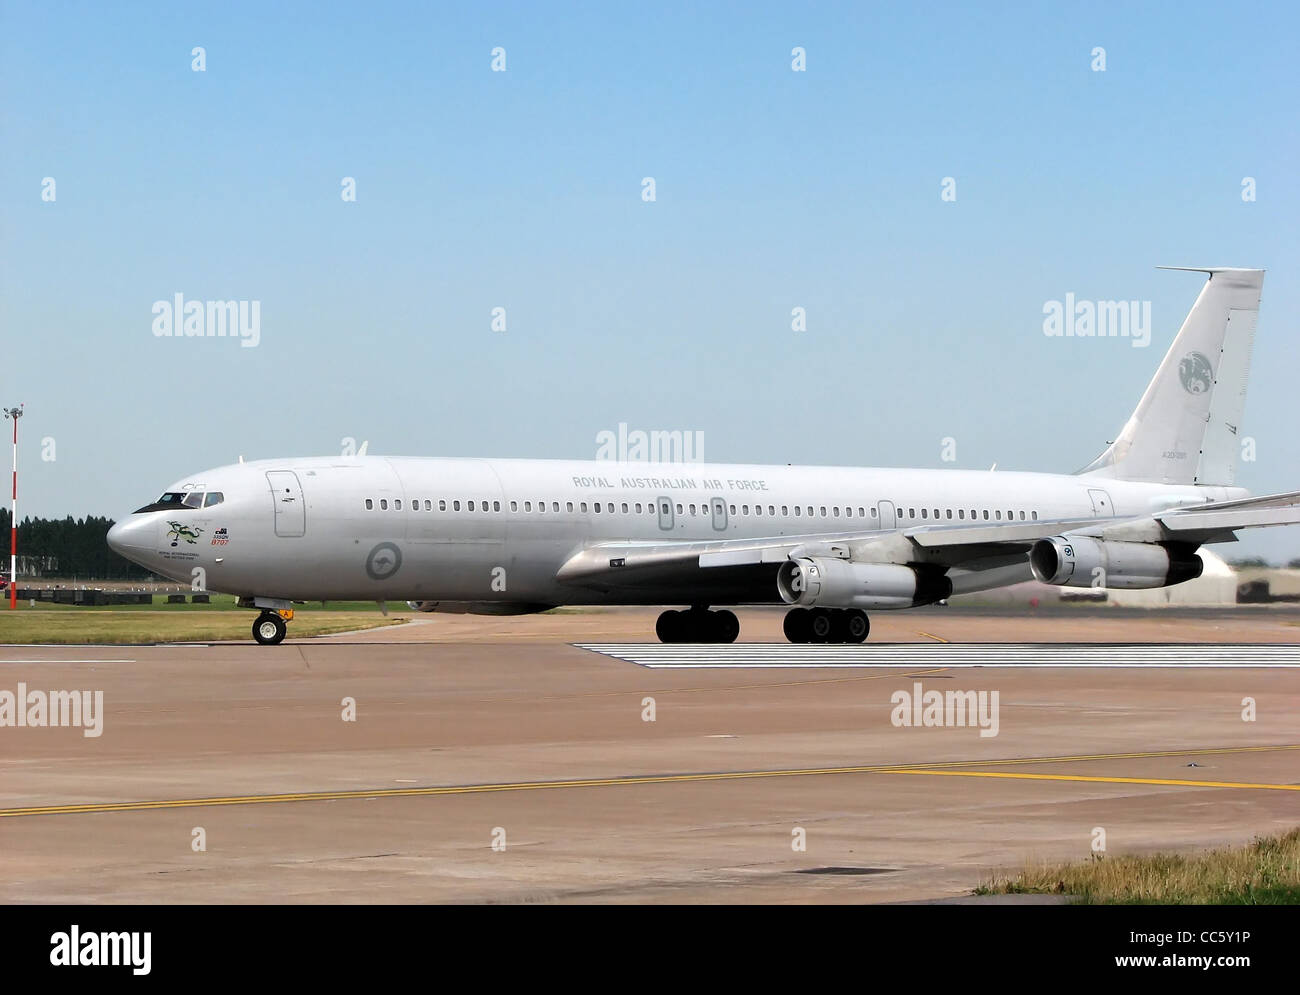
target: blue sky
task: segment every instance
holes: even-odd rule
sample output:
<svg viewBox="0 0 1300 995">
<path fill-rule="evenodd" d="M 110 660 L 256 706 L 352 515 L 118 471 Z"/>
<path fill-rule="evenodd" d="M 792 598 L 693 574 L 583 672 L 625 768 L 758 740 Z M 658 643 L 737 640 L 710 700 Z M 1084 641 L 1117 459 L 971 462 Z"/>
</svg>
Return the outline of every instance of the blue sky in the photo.
<svg viewBox="0 0 1300 995">
<path fill-rule="evenodd" d="M 1155 271 L 1156 264 L 1261 266 L 1268 268 L 1245 427 L 1259 453 L 1240 481 L 1260 493 L 1300 488 L 1294 393 L 1300 264 L 1297 242 L 1297 12 L 1293 5 L 1124 4 L 840 5 L 40 4 L 0 2 L 0 328 L 0 402 L 25 401 L 22 510 L 33 515 L 124 514 L 185 473 L 237 459 L 338 452 L 344 436 L 367 441 L 373 454 L 594 457 L 597 432 L 618 427 L 703 431 L 708 460 L 942 466 L 941 439 L 956 439 L 956 466 L 1071 471 L 1089 462 L 1120 429 L 1199 289 L 1202 276 Z M 261 344 L 154 337 L 152 304 L 174 296 L 261 301 Z M 1065 297 L 1151 300 L 1154 342 L 1046 338 L 1041 308 Z M 1232 551 L 1300 556 L 1300 530 L 1275 531 Z M 808 332 L 791 331 L 791 308 L 807 308 Z M 507 332 L 490 330 L 492 308 L 506 308 Z M 806 49 L 807 72 L 790 71 L 793 47 Z M 356 178 L 357 201 L 341 200 L 342 177 Z M 942 178 L 956 179 L 956 201 L 940 200 Z M 506 72 L 490 71 L 495 46 L 506 49 Z M 193 47 L 206 49 L 206 71 L 191 71 Z M 655 177 L 657 200 L 641 200 L 644 176 Z M 42 201 L 42 178 L 55 178 L 57 200 Z M 1106 71 L 1091 71 L 1095 46 L 1106 48 Z M 1245 176 L 1257 181 L 1257 201 L 1240 197 Z M 55 461 L 39 459 L 44 437 L 55 439 Z"/>
</svg>

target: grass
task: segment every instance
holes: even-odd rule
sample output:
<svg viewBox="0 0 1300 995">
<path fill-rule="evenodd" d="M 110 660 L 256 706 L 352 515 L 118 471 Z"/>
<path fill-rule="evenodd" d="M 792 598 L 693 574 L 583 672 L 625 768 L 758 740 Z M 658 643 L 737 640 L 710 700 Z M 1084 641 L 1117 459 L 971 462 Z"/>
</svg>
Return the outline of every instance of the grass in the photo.
<svg viewBox="0 0 1300 995">
<path fill-rule="evenodd" d="M 1028 867 L 1013 876 L 997 876 L 981 884 L 975 894 L 1068 894 L 1081 904 L 1256 905 L 1300 904 L 1300 828 L 1279 836 L 1257 838 L 1247 846 L 1217 848 L 1203 853 L 1111 856 L 1099 855 L 1086 862 Z"/>
<path fill-rule="evenodd" d="M 37 602 L 35 608 L 22 601 L 15 612 L 0 607 L 0 643 L 33 644 L 196 642 L 251 639 L 251 627 L 257 611 L 237 608 L 234 597 L 213 593 L 211 605 L 178 604 L 166 605 L 164 596 L 156 595 L 154 605 L 84 607 Z M 401 613 L 384 617 L 373 602 L 340 602 L 321 605 L 295 606 L 295 617 L 289 624 L 289 638 L 293 638 L 393 625 L 407 620 L 411 614 L 403 604 Z"/>
</svg>

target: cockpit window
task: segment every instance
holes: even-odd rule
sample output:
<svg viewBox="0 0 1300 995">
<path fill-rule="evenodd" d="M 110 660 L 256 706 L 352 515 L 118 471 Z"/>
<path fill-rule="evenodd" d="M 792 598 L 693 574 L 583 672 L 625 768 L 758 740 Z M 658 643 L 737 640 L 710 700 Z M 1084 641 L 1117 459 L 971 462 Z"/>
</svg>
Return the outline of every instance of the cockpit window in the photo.
<svg viewBox="0 0 1300 995">
<path fill-rule="evenodd" d="M 224 500 L 224 496 L 223 492 L 208 492 L 205 499 L 204 504 L 205 507 L 210 507 L 220 503 Z"/>
<path fill-rule="evenodd" d="M 187 492 L 165 492 L 157 501 L 136 510 L 136 514 L 163 510 L 172 511 L 201 508 L 204 503 L 204 492 L 197 491 Z M 220 499 L 220 492 L 215 492 L 218 496 L 218 503 Z"/>
</svg>

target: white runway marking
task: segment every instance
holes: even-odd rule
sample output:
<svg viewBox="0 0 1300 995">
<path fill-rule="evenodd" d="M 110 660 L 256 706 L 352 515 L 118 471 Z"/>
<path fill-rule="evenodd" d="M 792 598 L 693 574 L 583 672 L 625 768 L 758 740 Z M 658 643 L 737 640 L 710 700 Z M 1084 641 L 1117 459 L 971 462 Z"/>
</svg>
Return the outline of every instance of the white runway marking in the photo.
<svg viewBox="0 0 1300 995">
<path fill-rule="evenodd" d="M 0 665 L 7 664 L 101 664 L 134 663 L 135 659 L 79 659 L 31 658 L 20 658 L 18 659 L 0 659 Z"/>
<path fill-rule="evenodd" d="M 651 669 L 772 669 L 785 668 L 808 669 L 957 667 L 995 667 L 1004 666 L 1073 669 L 1252 668 L 1300 668 L 1300 644 L 1076 644 L 930 643 L 835 645 L 741 643 L 725 645 L 637 643 L 592 643 L 572 645 Z"/>
</svg>

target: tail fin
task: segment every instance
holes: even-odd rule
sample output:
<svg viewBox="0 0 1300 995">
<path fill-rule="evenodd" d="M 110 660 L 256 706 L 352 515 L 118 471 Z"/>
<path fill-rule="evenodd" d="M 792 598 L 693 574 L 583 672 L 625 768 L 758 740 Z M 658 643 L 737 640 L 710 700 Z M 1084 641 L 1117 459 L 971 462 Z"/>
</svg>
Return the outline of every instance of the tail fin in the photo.
<svg viewBox="0 0 1300 995">
<path fill-rule="evenodd" d="M 1239 429 L 1243 413 L 1264 270 L 1252 269 L 1160 267 L 1206 273 L 1210 276 L 1135 410 L 1115 442 L 1079 473 L 1128 480 L 1180 484 L 1233 485 L 1240 451 Z"/>
</svg>

